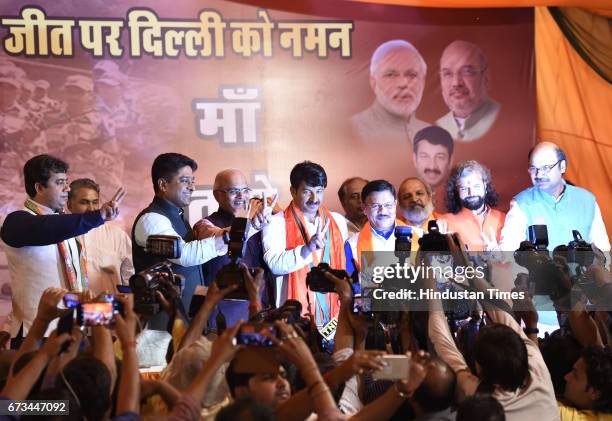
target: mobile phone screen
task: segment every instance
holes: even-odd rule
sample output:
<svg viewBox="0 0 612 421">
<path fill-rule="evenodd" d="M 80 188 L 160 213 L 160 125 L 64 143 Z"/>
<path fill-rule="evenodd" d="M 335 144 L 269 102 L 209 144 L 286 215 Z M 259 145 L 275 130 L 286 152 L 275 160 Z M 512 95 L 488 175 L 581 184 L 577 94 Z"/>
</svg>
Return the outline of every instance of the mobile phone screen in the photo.
<svg viewBox="0 0 612 421">
<path fill-rule="evenodd" d="M 112 322 L 115 311 L 114 310 L 114 306 L 112 302 L 95 302 L 91 303 L 79 304 L 77 317 L 80 325 L 83 326 L 104 326 L 108 325 Z"/>
<path fill-rule="evenodd" d="M 75 293 L 66 293 L 63 298 L 63 301 L 66 308 L 76 308 L 79 303 L 79 295 L 81 294 Z"/>
<path fill-rule="evenodd" d="M 276 328 L 273 324 L 259 323 L 247 323 L 242 325 L 236 337 L 237 343 L 249 346 L 259 346 L 270 347 L 274 345 L 273 341 L 269 338 L 274 337 L 278 337 L 278 333 Z"/>
</svg>

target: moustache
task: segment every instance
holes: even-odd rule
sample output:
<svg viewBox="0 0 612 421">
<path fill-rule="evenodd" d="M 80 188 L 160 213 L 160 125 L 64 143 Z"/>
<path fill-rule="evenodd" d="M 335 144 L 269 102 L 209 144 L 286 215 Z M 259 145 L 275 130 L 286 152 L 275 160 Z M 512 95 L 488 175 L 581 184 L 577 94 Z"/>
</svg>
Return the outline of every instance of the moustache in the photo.
<svg viewBox="0 0 612 421">
<path fill-rule="evenodd" d="M 320 201 L 313 202 L 309 201 L 307 201 L 306 204 L 308 206 L 318 206 L 320 205 Z"/>
<path fill-rule="evenodd" d="M 437 169 L 427 168 L 424 171 L 425 174 L 430 173 L 438 175 L 441 175 L 441 171 Z"/>
<path fill-rule="evenodd" d="M 423 204 L 416 202 L 415 203 L 409 204 L 408 208 L 412 210 L 416 209 L 417 207 L 423 209 L 425 208 L 424 204 Z"/>
<path fill-rule="evenodd" d="M 548 182 L 551 180 L 547 178 L 537 178 L 535 179 L 536 183 L 544 182 Z"/>
</svg>

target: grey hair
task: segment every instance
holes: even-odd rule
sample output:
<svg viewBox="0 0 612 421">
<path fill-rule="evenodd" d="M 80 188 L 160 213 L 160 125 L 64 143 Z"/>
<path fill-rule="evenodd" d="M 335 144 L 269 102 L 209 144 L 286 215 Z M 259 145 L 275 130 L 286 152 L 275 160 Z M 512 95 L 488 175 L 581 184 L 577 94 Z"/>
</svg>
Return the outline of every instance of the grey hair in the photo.
<svg viewBox="0 0 612 421">
<path fill-rule="evenodd" d="M 427 71 L 427 65 L 425 61 L 420 53 L 410 42 L 403 40 L 396 39 L 385 42 L 377 47 L 373 54 L 371 58 L 370 67 L 370 74 L 374 75 L 377 69 L 378 62 L 385 57 L 394 50 L 399 49 L 406 49 L 416 54 L 419 60 L 425 75 Z"/>
</svg>

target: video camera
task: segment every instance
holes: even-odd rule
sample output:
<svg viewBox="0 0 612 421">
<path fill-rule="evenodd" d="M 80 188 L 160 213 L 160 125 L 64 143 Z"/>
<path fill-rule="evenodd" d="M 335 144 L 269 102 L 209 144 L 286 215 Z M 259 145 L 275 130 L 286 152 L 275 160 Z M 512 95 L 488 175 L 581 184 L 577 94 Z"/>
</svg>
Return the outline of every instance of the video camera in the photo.
<svg viewBox="0 0 612 421">
<path fill-rule="evenodd" d="M 134 295 L 134 311 L 145 316 L 153 316 L 161 311 L 159 300 L 156 295 L 156 291 L 160 291 L 167 300 L 173 301 L 177 300 L 180 296 L 184 281 L 183 277 L 173 273 L 170 262 L 164 261 L 156 264 L 130 277 L 129 281 L 129 285 Z M 155 235 L 148 236 L 145 251 L 158 257 L 169 259 L 175 259 L 180 257 L 180 238 L 175 236 Z"/>
<path fill-rule="evenodd" d="M 217 286 L 221 289 L 227 288 L 233 285 L 238 285 L 237 289 L 226 296 L 227 299 L 248 300 L 248 296 L 245 284 L 244 275 L 239 265 L 240 261 L 244 256 L 250 223 L 247 217 L 235 217 L 230 228 L 228 243 L 228 256 L 231 262 L 225 265 L 217 272 L 216 279 Z M 255 276 L 255 269 L 248 268 L 251 276 Z"/>
</svg>

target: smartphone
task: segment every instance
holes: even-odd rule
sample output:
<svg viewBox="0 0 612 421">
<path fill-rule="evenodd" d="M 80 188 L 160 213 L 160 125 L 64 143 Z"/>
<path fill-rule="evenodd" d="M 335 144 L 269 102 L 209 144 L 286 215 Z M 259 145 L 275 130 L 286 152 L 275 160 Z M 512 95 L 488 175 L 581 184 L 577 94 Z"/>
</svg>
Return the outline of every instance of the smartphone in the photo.
<svg viewBox="0 0 612 421">
<path fill-rule="evenodd" d="M 74 309 L 71 309 L 67 314 L 61 317 L 58 322 L 57 329 L 57 334 L 58 336 L 64 333 L 72 334 L 72 331 L 74 319 Z M 59 353 L 63 353 L 67 351 L 70 345 L 70 341 L 65 342 L 61 348 Z"/>
<path fill-rule="evenodd" d="M 274 345 L 273 341 L 269 338 L 279 338 L 279 332 L 275 325 L 269 323 L 253 322 L 246 323 L 241 326 L 239 331 L 236 336 L 236 343 L 249 346 L 264 347 L 270 347 Z"/>
<path fill-rule="evenodd" d="M 189 308 L 188 315 L 191 318 L 195 317 L 200 308 L 203 304 L 205 300 L 208 288 L 207 286 L 198 285 L 195 289 L 194 294 L 192 297 Z"/>
<path fill-rule="evenodd" d="M 107 326 L 112 324 L 115 314 L 119 314 L 123 315 L 123 307 L 121 303 L 117 301 L 110 302 L 107 301 L 103 302 L 91 302 L 77 305 L 77 321 L 80 326 Z"/>
<path fill-rule="evenodd" d="M 64 294 L 63 300 L 64 306 L 67 308 L 76 308 L 79 303 L 80 293 L 71 292 Z"/>
<path fill-rule="evenodd" d="M 127 285 L 116 285 L 117 291 L 122 294 L 130 294 L 133 292 L 131 287 Z"/>
<path fill-rule="evenodd" d="M 386 363 L 385 367 L 372 373 L 373 380 L 407 380 L 409 375 L 410 365 L 411 359 L 405 355 L 383 355 L 382 360 Z"/>
<path fill-rule="evenodd" d="M 74 316 L 74 310 L 70 310 L 67 314 L 61 317 L 60 318 L 58 322 L 57 329 L 57 334 L 58 336 L 64 333 L 67 333 L 71 334 L 72 332 Z"/>
</svg>

